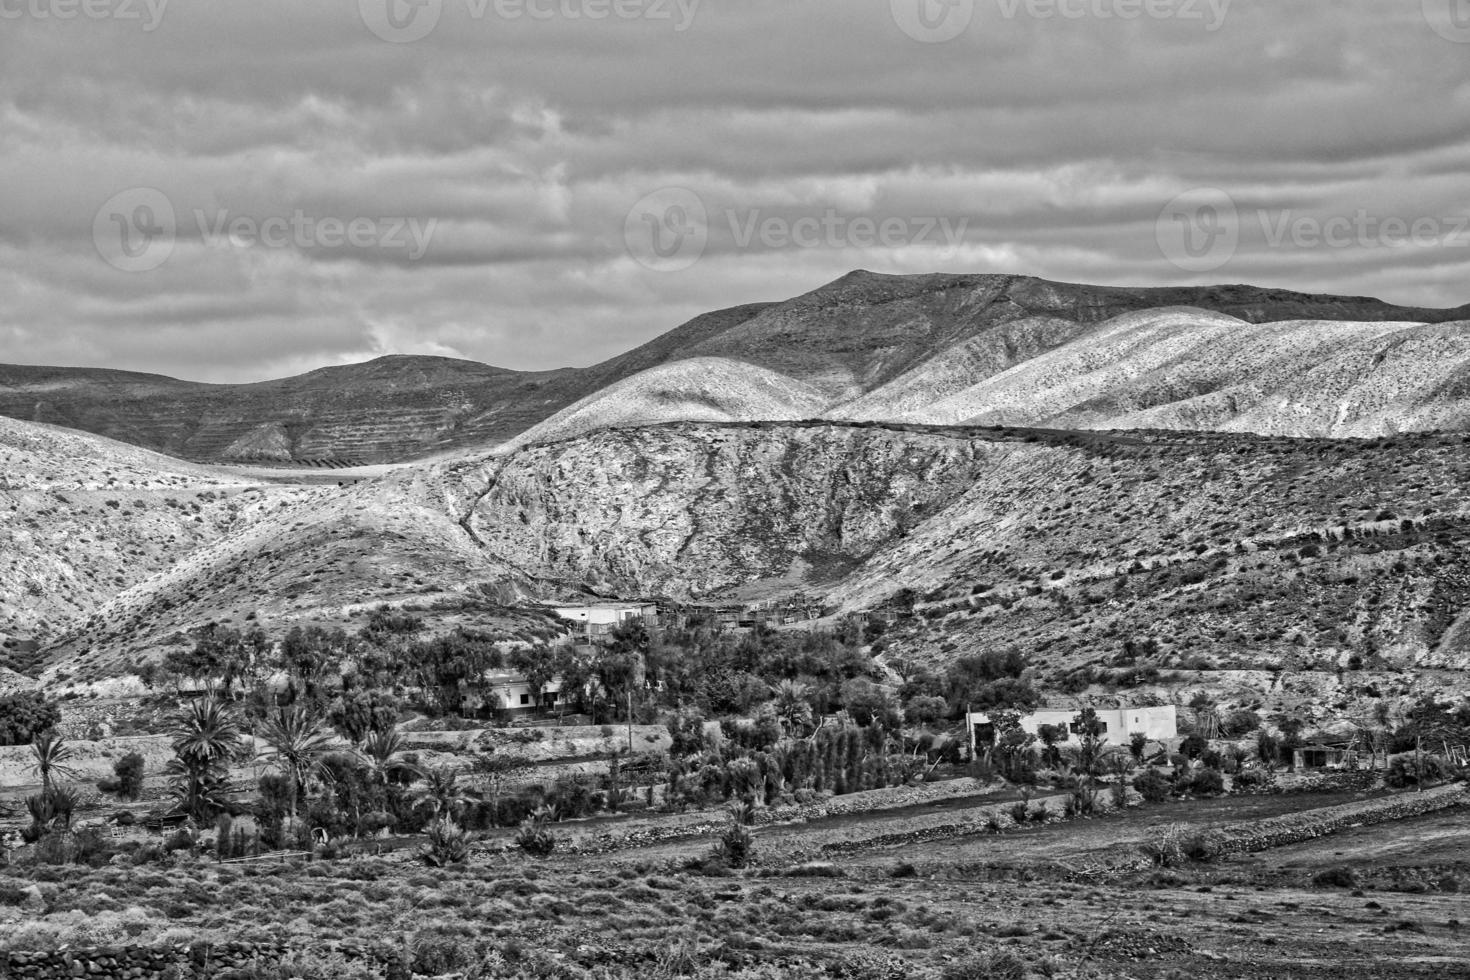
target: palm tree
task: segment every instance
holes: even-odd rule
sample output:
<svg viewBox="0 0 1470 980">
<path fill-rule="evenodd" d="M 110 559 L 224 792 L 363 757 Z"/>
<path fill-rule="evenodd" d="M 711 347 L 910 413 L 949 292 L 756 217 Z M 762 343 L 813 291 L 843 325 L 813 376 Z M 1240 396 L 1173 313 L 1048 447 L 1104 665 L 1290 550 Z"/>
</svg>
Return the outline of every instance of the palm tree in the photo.
<svg viewBox="0 0 1470 980">
<path fill-rule="evenodd" d="M 48 729 L 37 735 L 33 740 L 31 745 L 33 756 L 31 767 L 39 773 L 42 779 L 43 795 L 50 795 L 54 789 L 53 776 L 59 775 L 75 779 L 75 772 L 67 763 L 74 757 L 70 747 L 52 730 Z"/>
<path fill-rule="evenodd" d="M 274 716 L 269 717 L 255 734 L 266 743 L 266 749 L 259 754 L 262 759 L 276 766 L 287 779 L 289 799 L 290 817 L 297 816 L 298 800 L 305 791 L 307 781 L 321 771 L 321 758 L 331 750 L 331 738 L 321 718 L 301 703 L 287 708 L 280 708 Z"/>
<path fill-rule="evenodd" d="M 458 773 L 446 766 L 425 771 L 426 786 L 423 799 L 430 804 L 434 814 L 455 818 L 472 801 L 458 782 Z"/>
<path fill-rule="evenodd" d="M 164 771 L 173 778 L 175 790 L 182 799 L 183 807 L 191 816 L 206 820 L 222 805 L 229 760 L 241 747 L 241 734 L 238 724 L 226 704 L 212 695 L 193 702 L 172 720 L 169 731 L 175 756 Z"/>
<path fill-rule="evenodd" d="M 809 686 L 798 681 L 782 680 L 775 690 L 776 713 L 789 733 L 794 734 L 803 733 L 813 723 L 813 713 L 811 702 L 811 690 Z"/>
</svg>

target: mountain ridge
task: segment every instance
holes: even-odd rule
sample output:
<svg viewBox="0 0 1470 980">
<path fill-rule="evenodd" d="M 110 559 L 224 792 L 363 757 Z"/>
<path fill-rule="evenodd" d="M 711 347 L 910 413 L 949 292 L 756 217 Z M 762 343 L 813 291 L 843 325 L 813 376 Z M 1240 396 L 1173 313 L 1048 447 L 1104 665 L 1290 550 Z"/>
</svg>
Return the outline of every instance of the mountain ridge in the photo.
<svg viewBox="0 0 1470 980">
<path fill-rule="evenodd" d="M 1401 307 L 1370 297 L 1341 297 L 1243 285 L 1146 287 L 1094 286 L 1003 274 L 931 274 L 896 277 L 859 270 L 783 302 L 746 304 L 701 315 L 623 354 L 589 367 L 522 372 L 463 359 L 413 355 L 386 355 L 361 364 L 329 366 L 292 377 L 234 385 L 210 385 L 137 372 L 0 365 L 0 416 L 65 425 L 197 461 L 265 459 L 279 463 L 378 463 L 410 460 L 448 451 L 475 451 L 508 442 L 578 402 L 640 373 L 683 360 L 718 357 L 763 368 L 820 390 L 836 411 L 965 344 L 986 355 L 975 360 L 970 383 L 1084 337 L 1092 327 L 1127 313 L 1184 305 L 1254 323 L 1300 320 L 1436 323 L 1470 319 L 1470 305 L 1444 311 Z M 1022 337 L 1024 324 L 1050 326 Z"/>
</svg>

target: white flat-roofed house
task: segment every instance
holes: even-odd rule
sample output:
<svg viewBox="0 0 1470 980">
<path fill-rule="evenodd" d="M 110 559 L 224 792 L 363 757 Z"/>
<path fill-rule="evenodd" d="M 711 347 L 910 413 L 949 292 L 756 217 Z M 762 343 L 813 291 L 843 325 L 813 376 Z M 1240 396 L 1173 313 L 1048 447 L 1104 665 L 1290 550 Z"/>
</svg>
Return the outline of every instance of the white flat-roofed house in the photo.
<svg viewBox="0 0 1470 980">
<path fill-rule="evenodd" d="M 551 679 L 544 686 L 538 703 L 530 684 L 524 676 L 510 671 L 490 671 L 484 675 L 487 690 L 486 699 L 490 706 L 495 706 L 512 713 L 532 712 L 540 708 L 553 708 L 562 696 L 562 678 Z"/>
<path fill-rule="evenodd" d="M 1101 735 L 1105 744 L 1127 746 L 1135 734 L 1140 734 L 1151 741 L 1164 741 L 1177 738 L 1177 708 L 1172 705 L 1093 709 L 1102 727 Z M 1074 744 L 1082 740 L 1078 722 L 1084 708 L 1048 708 L 1020 715 L 1020 727 L 1034 736 L 1042 725 L 1058 726 L 1067 732 L 1067 739 L 1060 744 Z M 967 725 L 975 741 L 982 744 L 993 741 L 993 724 L 989 714 L 984 712 L 972 712 L 967 717 Z"/>
<path fill-rule="evenodd" d="M 585 635 L 589 638 L 607 637 L 619 626 L 630 621 L 643 620 L 650 628 L 658 624 L 658 610 L 656 605 L 651 603 L 593 603 L 581 605 L 552 606 L 552 611 L 559 617 L 582 626 Z"/>
</svg>

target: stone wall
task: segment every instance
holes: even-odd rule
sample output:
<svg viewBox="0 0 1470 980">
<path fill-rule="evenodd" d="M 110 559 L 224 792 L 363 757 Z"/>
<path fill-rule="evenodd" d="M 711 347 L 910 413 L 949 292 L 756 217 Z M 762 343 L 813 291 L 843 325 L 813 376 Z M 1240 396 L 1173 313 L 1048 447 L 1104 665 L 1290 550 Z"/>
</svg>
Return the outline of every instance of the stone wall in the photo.
<svg viewBox="0 0 1470 980">
<path fill-rule="evenodd" d="M 1218 852 L 1222 854 L 1260 851 L 1315 839 L 1356 825 L 1381 823 L 1414 817 L 1470 802 L 1470 786 L 1457 783 L 1426 790 L 1422 793 L 1408 791 L 1389 797 L 1351 803 L 1233 825 L 1220 832 L 1216 842 Z"/>
<path fill-rule="evenodd" d="M 238 971 L 241 976 L 253 975 L 257 967 L 273 968 L 291 953 L 305 952 L 282 945 L 242 943 L 202 944 L 147 947 L 105 947 L 51 951 L 0 951 L 0 977 L 4 980 L 181 980 L 227 978 Z M 409 975 L 400 958 L 388 950 L 346 945 L 309 950 L 314 954 L 339 954 L 347 960 L 369 960 L 379 964 L 388 980 L 408 980 Z"/>
</svg>

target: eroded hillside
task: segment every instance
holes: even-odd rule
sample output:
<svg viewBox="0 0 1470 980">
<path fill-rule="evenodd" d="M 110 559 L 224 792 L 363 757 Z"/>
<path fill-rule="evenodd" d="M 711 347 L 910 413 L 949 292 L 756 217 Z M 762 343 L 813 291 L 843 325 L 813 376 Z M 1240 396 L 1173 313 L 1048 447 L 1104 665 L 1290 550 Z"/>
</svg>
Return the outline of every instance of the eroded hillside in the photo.
<svg viewBox="0 0 1470 980">
<path fill-rule="evenodd" d="M 1150 665 L 1261 669 L 1463 669 L 1469 666 L 1470 450 L 1460 436 L 1414 435 L 1374 441 L 1323 441 L 1214 434 L 1102 433 L 797 422 L 729 424 L 687 423 L 599 432 L 511 452 L 406 469 L 352 488 L 316 488 L 203 546 L 100 606 L 50 651 L 53 670 L 104 672 L 131 657 L 146 656 L 176 632 L 211 621 L 343 622 L 380 601 L 427 610 L 500 607 L 509 597 L 600 596 L 711 601 L 758 589 L 768 596 L 800 590 L 824 596 L 831 613 L 892 607 L 906 595 L 918 603 L 885 637 L 891 655 L 933 661 L 1013 643 L 1033 652 L 1049 670 L 1108 665 L 1128 649 L 1148 649 Z M 532 624 L 506 622 L 507 634 L 533 638 Z"/>
<path fill-rule="evenodd" d="M 198 549 L 266 515 L 297 495 L 295 488 L 254 485 L 229 473 L 192 465 L 133 447 L 72 431 L 0 418 L 0 583 L 0 636 L 11 652 L 49 641 L 72 619 L 86 616 L 109 597 L 172 567 Z"/>
</svg>

